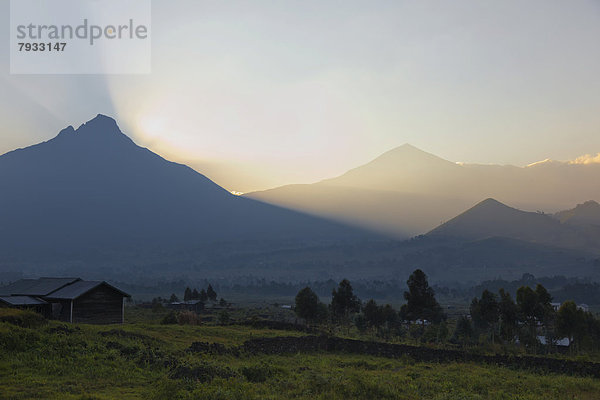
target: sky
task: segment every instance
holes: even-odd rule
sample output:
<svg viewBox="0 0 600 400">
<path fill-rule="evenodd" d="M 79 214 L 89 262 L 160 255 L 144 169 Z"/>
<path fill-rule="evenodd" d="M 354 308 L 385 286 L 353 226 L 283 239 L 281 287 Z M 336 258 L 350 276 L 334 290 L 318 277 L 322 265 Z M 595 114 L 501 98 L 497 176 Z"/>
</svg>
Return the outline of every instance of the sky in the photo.
<svg viewBox="0 0 600 400">
<path fill-rule="evenodd" d="M 0 153 L 53 138 L 66 125 L 77 126 L 100 113 L 115 117 L 122 130 L 138 143 L 174 161 L 187 163 L 231 191 L 245 192 L 291 183 L 308 183 L 335 176 L 364 163 L 405 142 L 454 162 L 526 165 L 543 159 L 572 160 L 589 153 L 592 160 L 600 151 L 600 0 L 413 1 L 256 0 L 252 1 L 156 0 L 152 1 L 152 74 L 142 75 L 13 75 L 9 74 L 9 0 L 0 0 L 0 139 Z"/>
</svg>

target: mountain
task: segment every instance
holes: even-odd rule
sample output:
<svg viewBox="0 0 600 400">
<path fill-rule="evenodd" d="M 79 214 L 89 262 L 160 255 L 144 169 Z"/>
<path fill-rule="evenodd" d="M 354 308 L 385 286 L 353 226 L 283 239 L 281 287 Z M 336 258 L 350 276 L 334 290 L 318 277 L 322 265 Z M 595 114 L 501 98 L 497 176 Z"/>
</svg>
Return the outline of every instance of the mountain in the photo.
<svg viewBox="0 0 600 400">
<path fill-rule="evenodd" d="M 600 229 L 582 229 L 573 225 L 564 223 L 550 215 L 537 212 L 526 212 L 508 206 L 490 198 L 483 201 L 461 214 L 431 231 L 427 235 L 431 237 L 442 237 L 467 240 L 479 240 L 499 237 L 554 246 L 561 248 L 572 248 L 591 251 L 597 254 L 600 243 Z"/>
<path fill-rule="evenodd" d="M 367 189 L 381 191 L 395 190 L 410 193 L 425 193 L 435 188 L 443 192 L 449 192 L 457 177 L 460 173 L 461 167 L 458 165 L 423 151 L 409 144 L 405 144 L 383 154 L 374 160 L 362 166 L 355 168 L 336 178 L 324 180 L 321 184 L 326 185 Z"/>
<path fill-rule="evenodd" d="M 589 184 L 600 180 L 600 164 L 583 164 L 566 162 L 546 161 L 526 166 L 463 164 L 448 161 L 406 144 L 383 154 L 365 165 L 355 168 L 340 176 L 312 184 L 300 185 L 290 185 L 259 192 L 247 193 L 247 197 L 359 226 L 366 227 L 399 237 L 407 237 L 428 232 L 483 198 L 495 198 L 522 209 L 554 212 L 568 208 L 584 199 L 600 199 L 600 186 Z"/>
<path fill-rule="evenodd" d="M 49 141 L 0 155 L 0 254 L 28 254 L 34 251 L 81 253 L 93 249 L 107 253 L 116 248 L 159 248 L 163 246 L 199 246 L 208 242 L 227 241 L 299 241 L 313 243 L 319 241 L 353 239 L 367 235 L 364 231 L 355 230 L 339 224 L 233 195 L 187 166 L 167 161 L 149 150 L 138 146 L 120 130 L 112 118 L 99 115 L 76 129 L 70 126 Z"/>
<path fill-rule="evenodd" d="M 461 214 L 431 231 L 428 235 L 443 236 L 473 240 L 483 239 L 493 237 L 502 237 L 535 242 L 545 242 L 561 233 L 563 227 L 559 221 L 545 214 L 522 211 L 508 206 L 494 199 L 490 198 L 483 201 Z"/>
<path fill-rule="evenodd" d="M 574 209 L 562 211 L 555 214 L 554 217 L 563 223 L 585 226 L 586 225 L 600 225 L 600 204 L 594 201 L 588 201 L 582 204 L 578 204 Z"/>
<path fill-rule="evenodd" d="M 457 180 L 461 167 L 454 163 L 447 161 L 406 144 L 390 151 L 365 165 L 351 170 L 341 176 L 312 184 L 302 184 L 288 185 L 264 191 L 248 193 L 246 197 L 327 218 L 331 218 L 344 223 L 366 228 L 399 238 L 405 238 L 421 233 L 436 226 L 465 209 L 467 204 L 463 199 L 452 197 L 452 188 Z M 440 193 L 434 196 L 429 194 L 435 186 Z"/>
</svg>

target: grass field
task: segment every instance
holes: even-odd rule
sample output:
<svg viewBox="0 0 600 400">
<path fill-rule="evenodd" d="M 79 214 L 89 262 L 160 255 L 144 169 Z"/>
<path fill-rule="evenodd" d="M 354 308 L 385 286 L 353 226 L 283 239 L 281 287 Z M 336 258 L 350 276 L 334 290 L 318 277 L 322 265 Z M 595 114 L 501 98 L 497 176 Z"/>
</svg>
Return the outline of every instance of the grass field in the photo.
<svg viewBox="0 0 600 400">
<path fill-rule="evenodd" d="M 0 398 L 7 399 L 509 399 L 600 399 L 600 379 L 552 374 L 544 375 L 528 371 L 465 363 L 418 363 L 409 358 L 391 359 L 357 355 L 324 353 L 281 355 L 222 354 L 192 353 L 186 351 L 192 343 L 198 341 L 236 346 L 251 338 L 302 335 L 297 332 L 253 328 L 235 325 L 228 326 L 208 325 L 195 326 L 161 325 L 150 319 L 145 323 L 140 315 L 134 323 L 110 326 L 73 325 L 22 318 L 17 314 L 12 322 L 0 322 Z"/>
</svg>

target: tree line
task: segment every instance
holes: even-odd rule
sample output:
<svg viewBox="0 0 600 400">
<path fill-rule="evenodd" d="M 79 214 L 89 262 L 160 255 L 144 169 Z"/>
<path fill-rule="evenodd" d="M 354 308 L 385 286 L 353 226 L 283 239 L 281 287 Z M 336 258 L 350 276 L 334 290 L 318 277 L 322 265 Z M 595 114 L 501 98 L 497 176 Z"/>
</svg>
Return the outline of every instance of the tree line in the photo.
<svg viewBox="0 0 600 400">
<path fill-rule="evenodd" d="M 210 283 L 205 290 L 203 287 L 199 292 L 196 288 L 192 289 L 189 286 L 185 288 L 183 296 L 183 301 L 189 301 L 198 300 L 204 303 L 209 302 L 207 301 L 217 302 L 218 295 Z M 180 302 L 180 298 L 174 293 L 172 293 L 168 300 L 161 297 L 157 297 L 153 298 L 152 303 L 154 304 L 171 303 Z M 219 302 L 220 306 L 224 306 L 228 304 L 225 299 L 221 298 Z"/>
<path fill-rule="evenodd" d="M 425 323 L 438 323 L 446 318 L 441 307 L 435 298 L 435 293 L 428 283 L 427 277 L 423 271 L 417 269 L 410 276 L 407 282 L 408 290 L 404 293 L 404 297 L 407 302 L 397 313 L 390 304 L 378 305 L 373 298 L 363 305 L 361 301 L 355 294 L 350 282 L 345 279 L 340 282 L 337 288 L 332 290 L 331 302 L 328 306 L 321 302 L 315 292 L 308 286 L 299 291 L 295 299 L 295 311 L 298 316 L 310 323 L 321 323 L 329 320 L 335 323 L 347 324 L 354 322 L 359 328 L 381 326 L 385 324 L 395 328 L 401 321 L 418 321 L 425 325 Z"/>
<path fill-rule="evenodd" d="M 550 348 L 563 338 L 568 338 L 570 351 L 600 350 L 600 321 L 591 313 L 580 308 L 572 301 L 565 301 L 557 310 L 552 303 L 553 298 L 545 287 L 538 283 L 534 290 L 528 286 L 522 286 L 516 290 L 516 300 L 502 288 L 496 294 L 486 289 L 471 301 L 468 314 L 453 321 L 447 321 L 447 317 L 435 296 L 435 291 L 429 284 L 426 274 L 418 268 L 412 273 L 407 281 L 408 290 L 402 294 L 406 302 L 397 312 L 390 304 L 378 305 L 373 298 L 363 303 L 355 294 L 349 281 L 344 278 L 332 292 L 331 303 L 327 305 L 321 302 L 317 294 L 308 286 L 298 292 L 295 299 L 295 311 L 297 316 L 303 319 L 309 324 L 336 324 L 346 326 L 353 324 L 359 331 L 371 331 L 382 336 L 396 335 L 400 336 L 408 334 L 412 337 L 425 341 L 443 342 L 447 340 L 457 345 L 494 344 L 518 344 L 536 352 L 544 345 L 545 350 Z M 451 336 L 447 322 L 453 322 L 454 330 Z"/>
<path fill-rule="evenodd" d="M 555 345 L 559 339 L 567 338 L 570 351 L 591 350 L 598 350 L 600 345 L 600 321 L 591 313 L 579 307 L 571 300 L 563 302 L 557 310 L 552 304 L 552 297 L 543 285 L 537 284 L 534 290 L 528 286 L 522 286 L 517 290 L 515 302 L 510 294 L 501 288 L 497 295 L 485 289 L 479 298 L 473 298 L 470 307 L 471 321 L 459 320 L 457 326 L 462 343 L 472 342 L 483 335 L 485 339 L 492 342 L 511 343 L 520 343 L 535 350 L 542 344 L 542 340 L 547 345 Z"/>
</svg>

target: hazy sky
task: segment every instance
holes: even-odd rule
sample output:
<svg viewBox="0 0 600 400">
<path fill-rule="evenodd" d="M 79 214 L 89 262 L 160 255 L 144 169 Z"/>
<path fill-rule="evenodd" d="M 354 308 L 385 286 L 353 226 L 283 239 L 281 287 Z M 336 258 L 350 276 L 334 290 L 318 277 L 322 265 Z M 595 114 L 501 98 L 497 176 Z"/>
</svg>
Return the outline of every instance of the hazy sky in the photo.
<svg viewBox="0 0 600 400">
<path fill-rule="evenodd" d="M 525 165 L 546 158 L 565 160 L 600 151 L 600 0 L 575 1 L 307 1 L 155 0 L 152 4 L 152 75 L 137 76 L 27 76 L 9 75 L 8 44 L 9 0 L 0 0 L 0 153 L 49 139 L 67 124 L 77 126 L 101 112 L 116 117 L 122 129 L 138 143 L 174 160 L 191 164 L 231 190 L 245 191 L 286 183 L 315 181 L 341 173 L 406 142 L 452 161 Z"/>
</svg>

